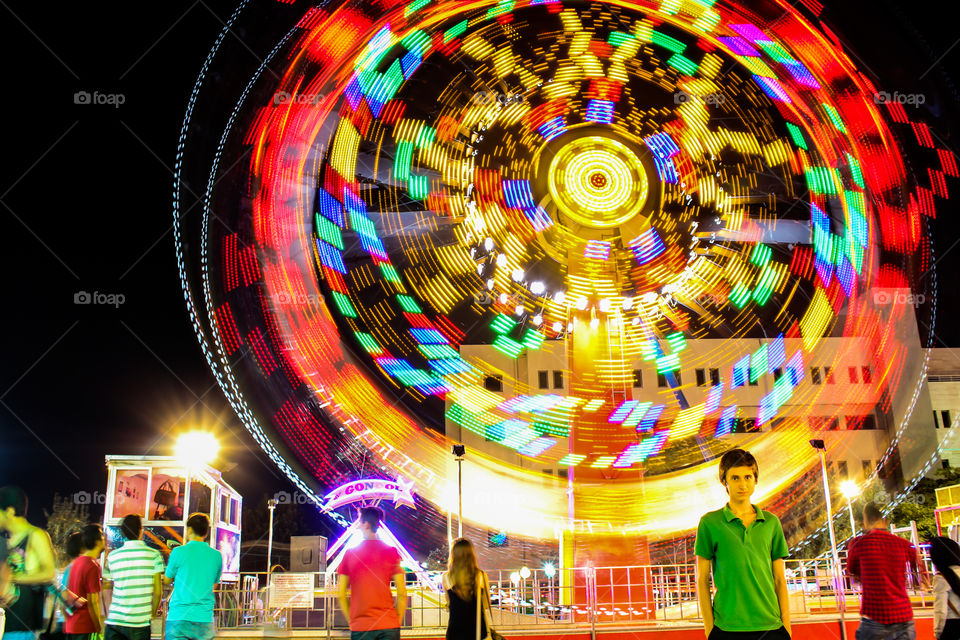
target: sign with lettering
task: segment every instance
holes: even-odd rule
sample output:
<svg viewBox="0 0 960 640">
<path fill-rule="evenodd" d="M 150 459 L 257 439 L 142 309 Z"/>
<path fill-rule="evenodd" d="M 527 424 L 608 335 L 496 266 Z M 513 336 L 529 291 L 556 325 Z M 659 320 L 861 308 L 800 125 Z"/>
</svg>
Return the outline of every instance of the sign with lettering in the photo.
<svg viewBox="0 0 960 640">
<path fill-rule="evenodd" d="M 415 509 L 412 492 L 413 482 L 405 483 L 399 479 L 395 481 L 380 479 L 362 479 L 342 485 L 324 496 L 323 511 L 330 511 L 339 507 L 349 504 L 380 499 L 392 500 L 396 506 L 404 505 Z"/>
</svg>

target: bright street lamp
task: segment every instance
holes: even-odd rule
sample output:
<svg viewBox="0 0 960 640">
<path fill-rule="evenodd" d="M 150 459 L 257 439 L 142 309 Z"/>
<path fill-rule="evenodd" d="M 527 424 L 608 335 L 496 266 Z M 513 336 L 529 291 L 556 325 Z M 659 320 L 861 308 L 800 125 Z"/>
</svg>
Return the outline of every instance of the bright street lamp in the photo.
<svg viewBox="0 0 960 640">
<path fill-rule="evenodd" d="M 852 500 L 859 495 L 859 488 L 855 482 L 851 480 L 846 480 L 840 484 L 840 490 L 843 496 L 847 498 L 851 529 L 851 537 L 856 536 L 856 531 L 854 515 L 852 507 Z"/>
<path fill-rule="evenodd" d="M 182 433 L 178 438 L 174 450 L 175 456 L 180 463 L 189 468 L 197 468 L 211 463 L 217 457 L 219 450 L 219 444 L 215 436 L 211 432 L 197 431 Z"/>
</svg>

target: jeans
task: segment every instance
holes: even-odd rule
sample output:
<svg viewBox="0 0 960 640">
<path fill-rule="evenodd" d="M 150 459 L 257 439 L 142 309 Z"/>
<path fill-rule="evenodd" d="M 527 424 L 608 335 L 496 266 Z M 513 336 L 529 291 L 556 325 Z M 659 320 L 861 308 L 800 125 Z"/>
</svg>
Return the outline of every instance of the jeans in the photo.
<svg viewBox="0 0 960 640">
<path fill-rule="evenodd" d="M 882 624 L 866 618 L 862 618 L 859 626 L 856 631 L 856 640 L 916 640 L 916 632 L 913 620 L 900 623 Z"/>
<path fill-rule="evenodd" d="M 213 622 L 206 623 L 178 620 L 167 620 L 165 630 L 165 640 L 212 640 L 215 635 L 215 627 Z"/>
<path fill-rule="evenodd" d="M 400 628 L 395 628 L 393 629 L 385 629 L 365 631 L 351 631 L 351 640 L 400 640 Z"/>
<path fill-rule="evenodd" d="M 151 634 L 151 625 L 136 627 L 108 624 L 105 628 L 104 640 L 150 640 Z"/>
</svg>

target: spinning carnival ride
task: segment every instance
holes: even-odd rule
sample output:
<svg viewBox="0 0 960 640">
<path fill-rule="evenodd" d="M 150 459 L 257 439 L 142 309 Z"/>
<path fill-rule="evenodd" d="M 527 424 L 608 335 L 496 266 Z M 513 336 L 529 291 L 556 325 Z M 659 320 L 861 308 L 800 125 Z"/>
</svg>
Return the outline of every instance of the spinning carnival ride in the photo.
<svg viewBox="0 0 960 640">
<path fill-rule="evenodd" d="M 922 316 L 932 318 L 934 278 L 918 278 L 932 267 L 927 228 L 958 166 L 910 106 L 883 97 L 821 21 L 818 1 L 736 3 L 686 0 L 627 2 L 374 0 L 317 6 L 250 1 L 238 7 L 205 63 L 184 119 L 175 186 L 175 216 L 181 277 L 192 318 L 211 367 L 243 423 L 291 480 L 312 497 L 363 473 L 415 481 L 420 516 L 440 523 L 458 502 L 449 444 L 474 438 L 464 465 L 463 512 L 476 525 L 549 539 L 563 530 L 661 536 L 692 529 L 702 512 L 723 502 L 715 458 L 734 443 L 751 449 L 762 462 L 756 501 L 786 512 L 813 486 L 808 475 L 816 460 L 806 443 L 822 427 L 808 412 L 833 390 L 810 379 L 813 363 L 829 376 L 851 351 L 862 355 L 863 383 L 829 400 L 837 415 L 872 416 L 890 433 L 880 472 L 908 483 L 938 457 L 936 446 L 909 432 L 923 374 L 911 305 L 881 303 L 913 290 L 925 297 Z M 226 35 L 243 32 L 256 61 Z"/>
</svg>

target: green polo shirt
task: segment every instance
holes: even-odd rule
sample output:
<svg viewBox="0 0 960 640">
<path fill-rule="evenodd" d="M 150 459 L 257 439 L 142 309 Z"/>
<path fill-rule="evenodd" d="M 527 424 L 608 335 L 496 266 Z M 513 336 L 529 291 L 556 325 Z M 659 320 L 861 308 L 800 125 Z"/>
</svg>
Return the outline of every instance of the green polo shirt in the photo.
<svg viewBox="0 0 960 640">
<path fill-rule="evenodd" d="M 700 519 L 695 546 L 695 555 L 712 561 L 713 576 L 716 592 L 713 602 L 714 625 L 723 631 L 736 632 L 766 631 L 780 629 L 782 623 L 772 570 L 772 562 L 788 556 L 789 552 L 779 519 L 773 514 L 753 506 L 758 516 L 748 529 L 726 504 L 722 509 L 707 513 Z"/>
</svg>

